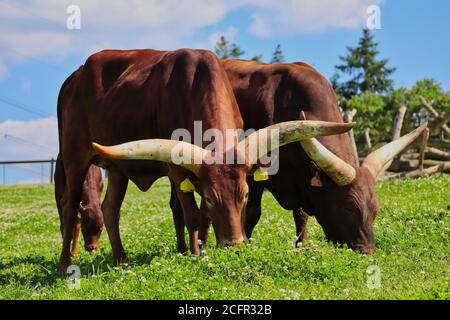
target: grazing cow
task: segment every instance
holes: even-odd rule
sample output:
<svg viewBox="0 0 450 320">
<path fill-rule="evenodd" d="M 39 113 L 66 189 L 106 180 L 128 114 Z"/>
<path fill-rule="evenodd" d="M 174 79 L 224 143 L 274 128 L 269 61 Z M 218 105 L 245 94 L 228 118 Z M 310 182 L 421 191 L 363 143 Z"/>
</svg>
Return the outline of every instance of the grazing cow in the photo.
<svg viewBox="0 0 450 320">
<path fill-rule="evenodd" d="M 98 244 L 103 227 L 103 215 L 101 209 L 101 195 L 103 188 L 103 182 L 100 168 L 91 165 L 87 173 L 83 183 L 81 200 L 78 209 L 80 216 L 77 216 L 72 238 L 72 243 L 71 256 L 77 256 L 77 247 L 80 231 L 82 233 L 85 245 L 84 246 L 86 251 L 93 253 L 98 249 Z M 59 216 L 62 223 L 62 215 L 61 199 L 64 189 L 64 172 L 62 167 L 61 158 L 58 156 L 56 163 L 54 179 L 55 181 L 55 195 Z"/>
<path fill-rule="evenodd" d="M 70 263 L 70 246 L 78 205 L 81 198 L 84 177 L 91 163 L 109 169 L 108 186 L 102 208 L 105 224 L 111 244 L 115 262 L 122 263 L 128 261 L 119 234 L 119 211 L 130 179 L 143 191 L 148 190 L 159 177 L 168 176 L 177 195 L 189 233 L 190 249 L 193 254 L 199 254 L 198 237 L 199 211 L 192 190 L 194 186 L 207 202 L 207 211 L 222 246 L 246 241 L 242 221 L 248 194 L 246 178 L 252 171 L 254 160 L 280 145 L 317 136 L 346 132 L 353 126 L 313 121 L 296 121 L 277 125 L 270 129 L 279 129 L 280 141 L 268 141 L 267 148 L 248 154 L 249 137 L 238 145 L 223 152 L 224 156 L 232 153 L 244 158 L 244 164 L 211 164 L 210 159 L 215 157 L 214 152 L 184 141 L 170 140 L 175 129 L 184 129 L 194 137 L 195 121 L 201 121 L 203 133 L 212 128 L 223 132 L 228 129 L 242 129 L 243 122 L 229 82 L 221 63 L 213 53 L 203 50 L 180 49 L 173 51 L 139 50 L 122 51 L 118 50 L 104 50 L 89 57 L 85 64 L 70 76 L 62 86 L 58 100 L 58 120 L 61 164 L 65 174 L 64 191 L 61 200 L 62 215 L 63 245 L 58 270 L 64 272 Z M 180 217 L 175 217 L 178 238 L 179 250 L 185 252 L 184 227 L 178 229 Z M 176 148 L 181 159 L 173 160 L 172 152 Z M 216 141 L 217 150 L 226 150 L 219 148 L 223 141 Z M 261 133 L 256 132 L 252 138 L 257 138 Z"/>
<path fill-rule="evenodd" d="M 314 215 L 322 227 L 327 238 L 334 242 L 347 244 L 350 248 L 365 253 L 372 253 L 375 248 L 372 226 L 379 207 L 375 192 L 376 178 L 387 162 L 398 154 L 422 133 L 424 125 L 411 133 L 371 153 L 360 167 L 347 134 L 324 137 L 302 141 L 298 144 L 288 145 L 280 149 L 279 173 L 262 182 L 249 181 L 250 191 L 246 215 L 245 231 L 249 238 L 261 215 L 261 199 L 264 187 L 270 191 L 283 208 L 293 211 L 297 231 L 298 243 L 306 237 L 307 214 Z M 285 121 L 305 119 L 342 122 L 339 106 L 334 92 L 328 81 L 309 65 L 302 63 L 280 64 L 270 64 L 237 60 L 224 60 L 222 62 L 230 81 L 244 121 L 244 128 L 261 128 Z"/>
</svg>

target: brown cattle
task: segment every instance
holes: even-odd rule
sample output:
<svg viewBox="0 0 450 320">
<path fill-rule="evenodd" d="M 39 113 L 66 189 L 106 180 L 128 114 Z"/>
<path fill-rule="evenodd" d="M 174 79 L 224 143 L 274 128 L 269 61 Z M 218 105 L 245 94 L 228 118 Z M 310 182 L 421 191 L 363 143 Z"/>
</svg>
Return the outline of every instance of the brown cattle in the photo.
<svg viewBox="0 0 450 320">
<path fill-rule="evenodd" d="M 103 182 L 100 168 L 93 165 L 91 165 L 85 178 L 83 185 L 81 201 L 79 207 L 80 218 L 77 218 L 77 222 L 72 243 L 72 248 L 71 255 L 76 257 L 77 253 L 76 248 L 80 230 L 81 230 L 85 244 L 84 247 L 88 252 L 93 253 L 98 249 L 98 243 L 104 225 L 103 216 L 101 209 L 101 195 L 103 188 Z"/>
<path fill-rule="evenodd" d="M 360 167 L 347 134 L 330 136 L 303 141 L 299 144 L 293 144 L 280 148 L 280 169 L 277 175 L 272 176 L 265 182 L 249 181 L 250 191 L 247 209 L 245 229 L 249 238 L 261 215 L 261 198 L 264 187 L 271 192 L 283 208 L 293 211 L 297 230 L 298 242 L 305 238 L 306 232 L 307 213 L 315 216 L 330 241 L 347 244 L 350 248 L 366 253 L 373 253 L 375 246 L 372 225 L 379 208 L 378 201 L 375 194 L 375 181 L 385 164 L 419 136 L 426 126 L 422 126 L 404 137 L 383 147 L 369 155 Z M 230 80 L 244 120 L 244 128 L 253 128 L 257 129 L 285 121 L 305 119 L 342 122 L 342 118 L 334 91 L 328 81 L 313 68 L 303 63 L 273 64 L 234 60 L 224 60 L 223 64 Z"/>
<path fill-rule="evenodd" d="M 98 243 L 103 227 L 103 215 L 101 209 L 101 195 L 103 188 L 103 182 L 100 168 L 91 165 L 87 173 L 83 183 L 81 200 L 78 209 L 79 216 L 77 216 L 75 226 L 73 231 L 71 256 L 77 256 L 77 247 L 80 231 L 83 236 L 85 249 L 90 253 L 94 253 L 98 248 Z M 64 173 L 60 156 L 56 162 L 54 179 L 55 181 L 55 196 L 61 223 L 62 221 L 62 214 L 61 199 L 64 189 Z"/>
<path fill-rule="evenodd" d="M 253 168 L 251 164 L 209 164 L 209 159 L 215 155 L 213 151 L 204 149 L 208 142 L 198 146 L 185 142 L 170 140 L 174 131 L 181 128 L 194 136 L 194 121 L 202 121 L 202 133 L 211 128 L 221 131 L 242 128 L 243 122 L 229 82 L 221 63 L 212 52 L 201 50 L 181 49 L 174 51 L 136 50 L 124 51 L 106 50 L 93 55 L 63 83 L 58 100 L 58 121 L 60 140 L 60 153 L 65 180 L 61 202 L 62 214 L 63 246 L 58 269 L 63 273 L 70 264 L 70 246 L 78 205 L 81 198 L 84 177 L 91 163 L 107 168 L 109 175 L 108 187 L 102 207 L 106 227 L 116 262 L 126 262 L 127 258 L 121 242 L 119 231 L 119 211 L 130 179 L 144 192 L 160 177 L 168 175 L 183 211 L 190 238 L 190 250 L 195 254 L 199 254 L 198 239 L 199 211 L 192 192 L 183 188 L 183 184 L 191 182 L 207 202 L 207 210 L 221 245 L 234 244 L 245 240 L 242 221 L 248 194 L 246 178 Z M 299 121 L 275 126 L 280 132 L 280 141 L 269 141 L 268 147 L 275 148 L 286 143 L 316 136 L 339 133 L 349 130 L 352 126 L 348 125 L 309 121 Z M 184 230 L 176 216 L 175 223 L 177 230 L 179 250 L 185 251 Z M 223 155 L 234 154 L 250 159 L 241 147 L 236 145 L 224 151 Z M 171 152 L 180 145 L 185 148 L 182 153 L 181 162 L 174 162 Z M 195 161 L 184 161 L 188 156 L 192 156 Z M 101 145 L 119 145 L 112 147 L 105 147 Z"/>
</svg>

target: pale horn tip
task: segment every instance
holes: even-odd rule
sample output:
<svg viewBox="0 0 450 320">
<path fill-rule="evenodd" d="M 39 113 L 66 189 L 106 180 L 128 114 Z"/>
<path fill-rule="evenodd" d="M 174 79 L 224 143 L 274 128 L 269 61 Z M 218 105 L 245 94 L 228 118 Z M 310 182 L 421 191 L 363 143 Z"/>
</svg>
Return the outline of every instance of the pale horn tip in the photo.
<svg viewBox="0 0 450 320">
<path fill-rule="evenodd" d="M 112 157 L 113 155 L 110 149 L 110 148 L 107 147 L 94 142 L 93 141 L 92 145 L 95 151 L 101 155 L 105 157 Z"/>
</svg>

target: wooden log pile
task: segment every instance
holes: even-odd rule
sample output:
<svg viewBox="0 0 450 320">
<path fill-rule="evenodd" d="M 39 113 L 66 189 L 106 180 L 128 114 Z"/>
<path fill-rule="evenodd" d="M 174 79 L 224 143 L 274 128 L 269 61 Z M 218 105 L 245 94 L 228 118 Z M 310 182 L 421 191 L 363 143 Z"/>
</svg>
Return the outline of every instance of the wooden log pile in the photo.
<svg viewBox="0 0 450 320">
<path fill-rule="evenodd" d="M 431 103 L 420 97 L 423 108 L 428 112 L 428 126 L 421 136 L 415 141 L 401 154 L 385 166 L 385 172 L 380 176 L 379 180 L 384 180 L 408 178 L 416 178 L 424 176 L 428 176 L 439 172 L 446 173 L 450 173 L 450 129 L 447 124 L 450 120 L 450 111 L 439 113 L 434 109 Z M 406 106 L 401 105 L 393 122 L 392 128 L 391 141 L 398 139 L 401 135 L 403 124 L 407 110 Z M 366 145 L 365 149 L 370 152 L 372 148 L 372 144 L 370 138 L 370 128 L 367 128 L 364 133 Z M 352 111 L 351 114 L 344 114 L 344 120 L 350 122 L 357 111 Z M 354 142 L 353 133 L 350 133 L 351 137 Z M 360 157 L 360 164 L 364 158 Z M 354 146 L 356 153 L 356 143 Z"/>
</svg>

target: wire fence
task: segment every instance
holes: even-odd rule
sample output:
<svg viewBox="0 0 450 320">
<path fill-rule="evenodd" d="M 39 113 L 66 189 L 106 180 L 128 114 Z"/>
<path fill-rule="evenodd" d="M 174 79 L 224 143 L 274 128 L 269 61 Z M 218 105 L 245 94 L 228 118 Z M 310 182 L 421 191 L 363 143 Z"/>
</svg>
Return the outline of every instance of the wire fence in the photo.
<svg viewBox="0 0 450 320">
<path fill-rule="evenodd" d="M 0 161 L 1 177 L 1 182 L 3 185 L 10 184 L 38 183 L 45 184 L 53 184 L 53 178 L 56 160 L 52 158 L 48 160 L 31 160 L 9 161 Z"/>
</svg>

